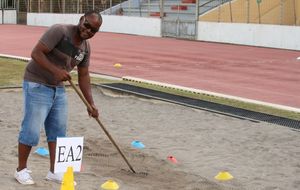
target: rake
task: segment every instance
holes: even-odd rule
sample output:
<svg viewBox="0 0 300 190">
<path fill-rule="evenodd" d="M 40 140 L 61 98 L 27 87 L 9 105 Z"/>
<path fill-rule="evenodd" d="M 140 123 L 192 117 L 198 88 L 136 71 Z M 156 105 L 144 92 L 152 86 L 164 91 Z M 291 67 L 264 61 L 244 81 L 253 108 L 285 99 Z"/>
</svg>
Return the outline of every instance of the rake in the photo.
<svg viewBox="0 0 300 190">
<path fill-rule="evenodd" d="M 100 120 L 98 117 L 96 118 L 94 118 L 97 122 L 99 125 L 103 130 L 110 140 L 115 147 L 118 151 L 126 163 L 129 167 L 132 172 L 135 173 L 136 173 L 132 166 L 131 166 L 129 162 L 121 150 L 112 137 Z M 82 94 L 75 85 L 72 81 L 73 80 L 69 80 L 69 82 L 72 87 L 76 92 L 84 103 L 89 111 L 92 111 L 93 109 L 89 103 L 87 101 Z"/>
</svg>

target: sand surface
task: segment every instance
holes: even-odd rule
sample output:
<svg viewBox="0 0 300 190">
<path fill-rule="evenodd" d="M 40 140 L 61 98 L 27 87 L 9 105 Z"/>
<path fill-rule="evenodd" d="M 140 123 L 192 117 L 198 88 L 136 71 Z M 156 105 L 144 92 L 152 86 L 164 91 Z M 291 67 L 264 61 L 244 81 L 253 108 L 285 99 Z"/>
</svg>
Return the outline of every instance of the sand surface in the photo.
<svg viewBox="0 0 300 190">
<path fill-rule="evenodd" d="M 137 97 L 94 88 L 93 93 L 96 104 L 100 110 L 101 120 L 126 156 L 138 174 L 132 174 L 122 158 L 94 119 L 88 117 L 84 105 L 72 89 L 68 90 L 69 105 L 68 136 L 84 136 L 83 172 L 75 173 L 75 179 L 78 184 L 75 189 L 80 190 L 98 190 L 107 179 L 114 179 L 120 186 L 120 190 L 230 190 L 295 190 L 300 189 L 300 135 L 299 131 L 284 127 L 261 122 L 253 122 L 230 117 L 150 99 L 145 99 Z M 23 189 L 60 189 L 60 185 L 44 180 L 49 168 L 48 158 L 42 157 L 32 152 L 38 147 L 34 147 L 29 159 L 28 166 L 36 183 L 35 185 L 25 187 L 17 183 L 13 176 L 14 171 L 17 165 L 17 138 L 23 111 L 22 94 L 20 89 L 0 90 L 0 119 L 1 133 L 0 144 L 2 152 L 0 156 L 0 189 L 6 190 Z M 234 176 L 233 180 L 223 182 L 215 180 L 214 176 L 225 169 Z M 145 149 L 136 149 L 130 146 L 133 140 L 139 140 L 145 145 Z M 39 147 L 46 147 L 44 131 L 42 131 Z M 171 155 L 179 161 L 176 165 L 166 158 Z"/>
</svg>

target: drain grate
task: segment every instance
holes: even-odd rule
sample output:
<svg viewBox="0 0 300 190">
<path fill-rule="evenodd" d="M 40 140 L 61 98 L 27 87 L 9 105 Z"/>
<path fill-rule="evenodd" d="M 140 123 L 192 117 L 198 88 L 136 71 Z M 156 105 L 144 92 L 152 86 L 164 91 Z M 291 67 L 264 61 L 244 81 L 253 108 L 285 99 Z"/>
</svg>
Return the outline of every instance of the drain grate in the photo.
<svg viewBox="0 0 300 190">
<path fill-rule="evenodd" d="M 240 108 L 236 108 L 231 106 L 223 105 L 211 102 L 185 97 L 180 96 L 166 93 L 153 90 L 120 83 L 114 83 L 110 84 L 106 84 L 97 85 L 95 86 L 99 86 L 113 90 L 129 93 L 145 97 L 161 100 L 178 104 L 194 108 L 208 111 L 241 119 L 246 119 L 255 122 L 261 121 L 279 125 L 288 127 L 296 129 L 300 129 L 300 121 L 267 114 L 251 111 Z"/>
</svg>

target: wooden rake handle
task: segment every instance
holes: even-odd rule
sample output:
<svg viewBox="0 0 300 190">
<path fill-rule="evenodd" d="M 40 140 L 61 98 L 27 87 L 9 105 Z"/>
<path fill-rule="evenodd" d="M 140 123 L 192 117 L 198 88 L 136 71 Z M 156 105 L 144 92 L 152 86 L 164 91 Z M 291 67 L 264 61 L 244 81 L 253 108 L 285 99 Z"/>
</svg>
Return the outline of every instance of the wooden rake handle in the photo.
<svg viewBox="0 0 300 190">
<path fill-rule="evenodd" d="M 129 162 L 119 147 L 114 140 L 110 134 L 106 129 L 98 117 L 96 118 L 94 118 L 103 130 L 110 140 L 115 147 L 118 151 L 122 157 L 133 173 L 136 173 L 132 166 L 131 166 Z M 69 82 L 72 87 L 76 92 L 84 103 L 90 112 L 91 111 L 94 109 L 92 107 L 87 101 L 82 94 L 75 85 L 72 81 L 73 80 L 69 80 Z"/>
</svg>

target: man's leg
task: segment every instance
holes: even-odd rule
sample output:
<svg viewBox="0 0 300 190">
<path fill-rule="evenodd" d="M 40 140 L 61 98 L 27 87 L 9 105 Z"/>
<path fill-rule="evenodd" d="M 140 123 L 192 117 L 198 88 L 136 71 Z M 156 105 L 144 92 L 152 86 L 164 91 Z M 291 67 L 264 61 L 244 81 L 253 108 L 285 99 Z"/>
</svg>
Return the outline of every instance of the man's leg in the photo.
<svg viewBox="0 0 300 190">
<path fill-rule="evenodd" d="M 48 142 L 48 145 L 50 157 L 50 170 L 53 174 L 54 172 L 54 168 L 55 156 L 56 146 L 56 142 Z"/>
<path fill-rule="evenodd" d="M 24 169 L 25 168 L 27 168 L 27 161 L 32 147 L 27 145 L 25 145 L 21 143 L 19 143 L 18 148 L 18 166 L 17 171 L 20 171 Z"/>
<path fill-rule="evenodd" d="M 31 172 L 27 169 L 27 162 L 32 146 L 36 146 L 38 144 L 40 136 L 40 131 L 42 127 L 52 105 L 53 90 L 40 84 L 26 81 L 23 82 L 24 106 L 24 117 L 22 122 L 18 140 L 19 141 L 18 150 L 18 167 L 16 172 L 14 176 L 16 180 L 22 184 L 34 184 L 34 182 L 30 175 Z"/>
<path fill-rule="evenodd" d="M 66 135 L 67 121 L 67 115 L 68 117 L 67 110 L 68 106 L 67 105 L 67 96 L 66 96 L 64 87 L 56 87 L 54 99 L 52 107 L 45 121 L 45 131 L 46 133 L 49 150 L 50 156 L 50 169 L 49 167 L 50 172 L 46 177 L 47 179 L 57 181 L 61 181 L 61 176 L 55 176 L 54 171 L 55 154 L 56 150 L 56 143 L 57 137 L 65 137 Z"/>
<path fill-rule="evenodd" d="M 20 183 L 24 185 L 29 185 L 34 184 L 34 182 L 30 174 L 30 172 L 27 168 L 27 161 L 29 154 L 31 150 L 31 146 L 26 145 L 21 143 L 19 143 L 18 148 L 18 161 L 19 161 L 17 170 L 15 172 L 14 176 L 16 180 Z"/>
</svg>

